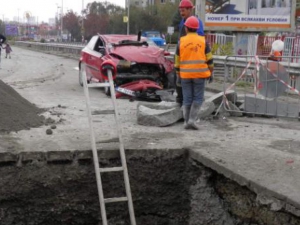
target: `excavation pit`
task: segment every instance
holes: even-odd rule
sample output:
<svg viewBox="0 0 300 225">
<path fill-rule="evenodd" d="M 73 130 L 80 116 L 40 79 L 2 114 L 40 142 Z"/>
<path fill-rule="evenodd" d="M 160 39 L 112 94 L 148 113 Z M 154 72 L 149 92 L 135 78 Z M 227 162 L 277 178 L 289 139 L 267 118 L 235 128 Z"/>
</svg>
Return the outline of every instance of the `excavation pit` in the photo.
<svg viewBox="0 0 300 225">
<path fill-rule="evenodd" d="M 262 201 L 262 196 L 214 171 L 191 157 L 190 150 L 128 150 L 126 152 L 137 225 L 224 225 L 296 225 L 300 224 L 300 218 L 281 207 L 279 201 Z M 4 153 L 0 154 L 0 185 L 1 189 L 0 212 L 0 224 L 11 225 L 58 225 L 62 224 L 83 225 L 97 225 L 101 224 L 98 196 L 91 151 L 62 151 L 60 152 L 29 152 L 16 154 Z M 104 174 L 102 178 L 105 197 L 121 197 L 125 195 L 122 174 L 117 173 Z M 107 211 L 109 224 L 116 225 L 130 224 L 127 203 L 113 203 L 107 206 Z M 118 166 L 120 162 L 117 151 L 111 150 L 99 154 L 101 167 L 109 167 Z M 274 207 L 275 202 L 278 207 Z"/>
</svg>

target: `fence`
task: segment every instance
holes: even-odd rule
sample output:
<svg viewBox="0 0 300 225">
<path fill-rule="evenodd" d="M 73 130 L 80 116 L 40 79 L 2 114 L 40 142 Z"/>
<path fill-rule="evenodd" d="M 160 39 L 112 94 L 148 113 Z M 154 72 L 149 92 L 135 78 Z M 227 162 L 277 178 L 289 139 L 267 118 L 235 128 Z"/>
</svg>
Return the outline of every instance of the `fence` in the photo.
<svg viewBox="0 0 300 225">
<path fill-rule="evenodd" d="M 268 56 L 271 51 L 272 47 L 272 43 L 276 40 L 282 40 L 284 43 L 284 49 L 281 54 L 287 58 L 283 58 L 283 61 L 298 62 L 300 62 L 300 38 L 299 36 L 293 37 L 278 37 L 264 36 L 260 36 L 259 38 L 258 36 L 257 50 L 256 54 L 259 55 Z"/>
<path fill-rule="evenodd" d="M 67 43 L 49 43 L 29 42 L 21 41 L 17 41 L 16 40 L 15 45 L 32 49 L 33 50 L 44 51 L 49 52 L 62 53 L 66 53 L 77 58 L 79 58 L 81 51 L 82 50 L 84 46 L 70 43 L 66 44 Z"/>
<path fill-rule="evenodd" d="M 236 36 L 227 35 L 223 34 L 217 34 L 209 34 L 205 35 L 207 41 L 212 49 L 214 55 L 227 55 L 234 54 L 236 51 L 235 47 L 236 45 Z"/>
<path fill-rule="evenodd" d="M 231 113 L 242 113 L 282 117 L 299 118 L 300 114 L 300 87 L 300 77 L 299 64 L 295 63 L 292 63 L 293 57 L 283 57 L 284 61 L 280 63 L 268 60 L 267 56 L 227 56 L 224 61 L 225 66 L 224 83 L 224 95 L 223 105 L 226 110 Z M 231 99 L 231 103 L 225 96 L 230 90 L 234 90 L 239 96 Z M 232 69 L 233 74 L 229 73 Z M 230 80 L 234 80 L 231 82 L 227 82 Z"/>
</svg>

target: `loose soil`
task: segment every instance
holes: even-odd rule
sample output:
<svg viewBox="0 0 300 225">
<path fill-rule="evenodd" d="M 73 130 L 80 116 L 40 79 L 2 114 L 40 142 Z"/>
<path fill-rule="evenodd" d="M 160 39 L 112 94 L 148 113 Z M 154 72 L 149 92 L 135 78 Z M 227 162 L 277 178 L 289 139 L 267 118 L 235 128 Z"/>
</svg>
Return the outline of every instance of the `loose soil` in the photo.
<svg viewBox="0 0 300 225">
<path fill-rule="evenodd" d="M 25 99 L 19 94 L 11 87 L 0 80 L 0 133 L 6 133 L 23 130 L 27 130 L 31 128 L 38 127 L 45 124 L 47 121 L 44 116 L 38 115 L 44 111 L 44 110 L 37 107 Z"/>
<path fill-rule="evenodd" d="M 127 161 L 136 219 L 138 225 L 300 225 L 300 218 L 282 209 L 272 209 L 270 204 L 260 204 L 257 194 L 190 158 L 187 151 L 158 150 L 154 151 L 148 150 L 140 151 L 128 150 L 127 155 Z M 0 202 L 0 225 L 101 225 L 100 212 L 96 181 L 91 152 L 79 151 L 73 154 L 73 160 L 65 157 L 67 152 L 55 153 L 55 158 L 51 158 L 48 153 L 41 152 L 27 153 L 19 157 L 22 161 L 8 164 L 0 163 L 0 185 L 1 189 Z M 121 173 L 101 173 L 105 198 L 120 197 L 125 196 L 125 190 L 123 177 Z M 112 203 L 107 205 L 108 224 L 115 225 L 130 225 L 127 203 Z M 110 157 L 103 152 L 99 154 L 101 168 L 120 166 L 120 159 L 116 156 L 118 152 L 110 151 Z"/>
</svg>

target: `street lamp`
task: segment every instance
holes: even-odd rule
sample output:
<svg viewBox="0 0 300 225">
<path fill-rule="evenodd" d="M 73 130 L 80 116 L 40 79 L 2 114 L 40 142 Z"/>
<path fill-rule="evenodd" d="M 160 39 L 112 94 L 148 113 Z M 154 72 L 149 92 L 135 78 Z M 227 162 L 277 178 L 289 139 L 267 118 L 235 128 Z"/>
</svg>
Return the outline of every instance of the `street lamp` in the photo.
<svg viewBox="0 0 300 225">
<path fill-rule="evenodd" d="M 82 14 L 81 29 L 82 41 L 84 44 L 84 0 L 82 0 Z"/>
<path fill-rule="evenodd" d="M 61 41 L 63 41 L 63 0 L 62 1 L 61 14 Z"/>
<path fill-rule="evenodd" d="M 58 24 L 59 16 L 59 11 L 58 11 L 60 7 L 57 5 L 57 39 L 59 38 L 59 28 L 58 30 L 59 26 Z M 59 40 L 57 40 L 57 41 L 58 41 Z"/>
</svg>

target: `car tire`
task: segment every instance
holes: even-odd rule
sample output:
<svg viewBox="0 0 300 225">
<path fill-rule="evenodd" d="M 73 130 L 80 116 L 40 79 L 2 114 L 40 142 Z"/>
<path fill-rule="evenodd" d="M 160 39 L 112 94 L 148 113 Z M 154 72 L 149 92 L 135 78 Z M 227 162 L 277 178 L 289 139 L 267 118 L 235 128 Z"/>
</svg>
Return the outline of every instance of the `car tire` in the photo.
<svg viewBox="0 0 300 225">
<path fill-rule="evenodd" d="M 83 73 L 85 73 L 85 65 L 84 64 L 80 64 L 79 74 L 79 78 L 78 82 L 79 80 L 79 85 L 83 87 Z"/>
<path fill-rule="evenodd" d="M 111 94 L 110 87 L 104 87 L 104 92 L 106 95 L 107 96 L 111 96 Z M 105 81 L 105 83 L 110 83 L 107 81 Z"/>
</svg>

